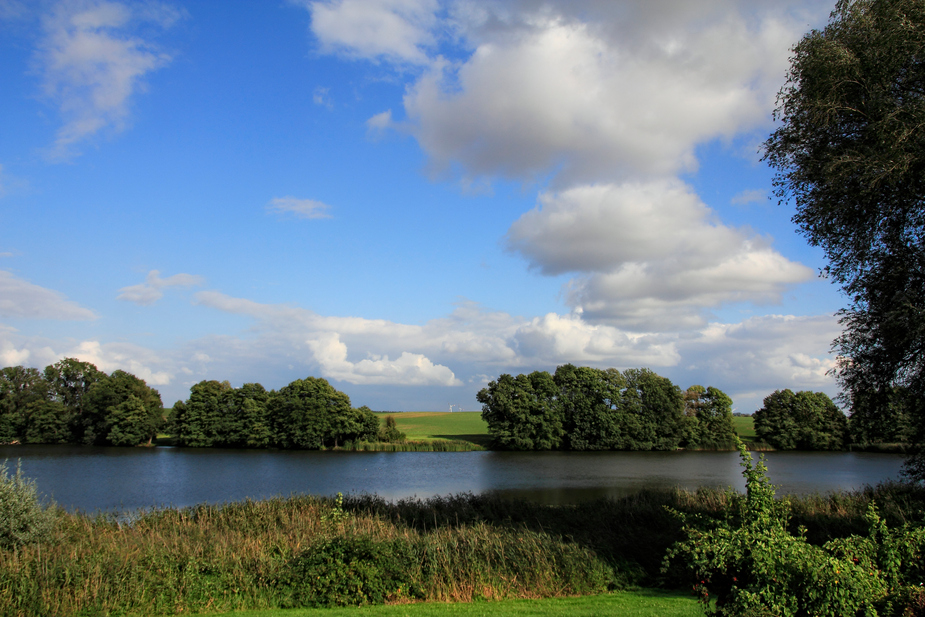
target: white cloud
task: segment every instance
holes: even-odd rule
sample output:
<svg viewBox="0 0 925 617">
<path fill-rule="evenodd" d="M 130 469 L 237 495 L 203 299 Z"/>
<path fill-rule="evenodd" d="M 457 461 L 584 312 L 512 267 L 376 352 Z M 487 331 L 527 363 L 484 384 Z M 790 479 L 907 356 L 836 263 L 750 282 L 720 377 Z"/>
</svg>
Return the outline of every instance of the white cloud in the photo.
<svg viewBox="0 0 925 617">
<path fill-rule="evenodd" d="M 720 223 L 686 184 L 674 179 L 642 183 L 587 185 L 540 196 L 540 206 L 521 216 L 511 227 L 507 236 L 507 247 L 524 255 L 532 266 L 549 275 L 571 272 L 581 273 L 567 284 L 566 301 L 588 321 L 608 323 L 633 330 L 676 330 L 704 325 L 703 311 L 731 302 L 775 303 L 787 286 L 813 278 L 813 270 L 789 260 L 770 248 L 769 241 L 743 229 L 731 228 Z"/>
<path fill-rule="evenodd" d="M 753 190 L 745 190 L 733 196 L 731 200 L 731 204 L 741 206 L 756 203 L 761 203 L 767 200 L 767 191 L 759 189 L 755 189 Z"/>
<path fill-rule="evenodd" d="M 616 363 L 622 366 L 673 366 L 680 360 L 674 341 L 669 337 L 654 335 L 635 335 L 610 326 L 590 324 L 577 315 L 564 316 L 552 313 L 538 317 L 519 327 L 514 337 L 518 353 L 529 363 L 561 364 L 567 362 L 579 364 L 606 365 Z"/>
<path fill-rule="evenodd" d="M 298 218 L 311 219 L 331 218 L 330 210 L 331 206 L 316 200 L 308 199 L 301 199 L 289 196 L 272 199 L 266 207 L 267 212 L 279 214 L 290 214 Z"/>
<path fill-rule="evenodd" d="M 656 3 L 641 1 L 616 3 L 622 8 L 610 9 L 606 3 L 582 3 L 577 9 L 564 2 L 516 6 L 517 12 L 494 8 L 491 3 L 477 3 L 479 18 L 460 22 L 460 30 L 475 52 L 458 65 L 433 57 L 426 74 L 408 90 L 404 105 L 415 135 L 438 170 L 458 165 L 464 175 L 533 180 L 555 170 L 558 184 L 622 179 L 639 174 L 665 175 L 696 169 L 695 145 L 719 137 L 728 137 L 767 123 L 775 94 L 788 63 L 788 49 L 806 26 L 803 22 L 786 16 L 782 7 L 734 3 Z M 750 10 L 761 10 L 760 20 L 753 17 Z M 696 11 L 681 5 L 696 4 Z"/>
<path fill-rule="evenodd" d="M 67 158 L 74 155 L 74 146 L 104 129 L 122 130 L 128 119 L 130 98 L 142 88 L 144 75 L 167 64 L 171 59 L 170 55 L 157 49 L 152 43 L 132 35 L 132 27 L 140 23 L 152 24 L 166 29 L 182 16 L 181 12 L 166 5 L 152 2 L 136 5 L 100 0 L 63 0 L 43 19 L 44 35 L 36 55 L 43 76 L 45 93 L 58 104 L 65 123 L 58 132 L 51 156 L 55 158 Z"/>
<path fill-rule="evenodd" d="M 312 15 L 312 30 L 325 52 L 339 52 L 355 58 L 380 59 L 401 63 L 420 64 L 428 61 L 426 50 L 434 45 L 435 39 L 432 31 L 437 23 L 435 12 L 440 8 L 437 0 L 329 0 L 321 2 L 305 2 Z"/>
<path fill-rule="evenodd" d="M 8 271 L 0 270 L 0 317 L 9 318 L 18 318 L 64 320 L 91 320 L 97 317 L 93 311 L 82 307 L 76 303 L 67 299 L 58 292 L 35 285 L 18 278 Z"/>
<path fill-rule="evenodd" d="M 320 367 L 324 376 L 353 384 L 384 384 L 457 386 L 461 384 L 451 370 L 445 366 L 435 364 L 422 354 L 402 352 L 399 358 L 393 361 L 387 356 L 372 355 L 358 362 L 350 362 L 347 358 L 347 347 L 335 333 L 327 333 L 307 343 Z"/>
<path fill-rule="evenodd" d="M 102 343 L 95 340 L 76 342 L 72 340 L 62 340 L 56 341 L 35 337 L 23 336 L 14 329 L 0 325 L 0 366 L 24 365 L 41 369 L 64 358 L 74 358 L 92 363 L 105 372 L 110 373 L 116 370 L 125 370 L 145 380 L 149 385 L 159 387 L 170 385 L 173 379 L 173 373 L 170 367 L 171 359 L 163 354 L 132 343 L 120 342 Z"/>
<path fill-rule="evenodd" d="M 835 367 L 835 356 L 829 352 L 831 341 L 842 332 L 837 319 L 834 315 L 804 316 L 768 315 L 747 319 L 739 323 L 712 323 L 696 333 L 679 339 L 678 346 L 682 359 L 676 372 L 687 377 L 690 385 L 696 383 L 717 385 L 733 397 L 739 412 L 750 413 L 758 409 L 763 398 L 778 389 L 823 391 L 833 397 L 839 392 L 835 379 L 829 372 Z"/>
<path fill-rule="evenodd" d="M 145 306 L 150 305 L 163 297 L 163 289 L 171 287 L 189 287 L 202 285 L 204 281 L 202 277 L 183 273 L 178 274 L 162 279 L 158 270 L 153 270 L 148 273 L 145 283 L 121 288 L 117 299 L 131 302 Z"/>
</svg>

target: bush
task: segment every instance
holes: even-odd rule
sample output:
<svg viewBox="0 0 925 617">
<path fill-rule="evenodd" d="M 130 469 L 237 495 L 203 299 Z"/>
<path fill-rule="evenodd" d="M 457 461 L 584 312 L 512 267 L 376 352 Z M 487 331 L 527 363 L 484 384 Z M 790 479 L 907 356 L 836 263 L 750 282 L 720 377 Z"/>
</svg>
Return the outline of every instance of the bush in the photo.
<svg viewBox="0 0 925 617">
<path fill-rule="evenodd" d="M 400 541 L 378 542 L 366 537 L 336 537 L 310 549 L 292 560 L 278 583 L 286 591 L 287 601 L 283 602 L 283 606 L 294 607 L 321 607 L 372 604 L 383 604 L 386 600 L 420 595 L 405 578 L 410 569 L 410 547 Z"/>
<path fill-rule="evenodd" d="M 0 549 L 13 549 L 23 545 L 44 540 L 48 537 L 53 527 L 54 515 L 54 505 L 45 508 L 39 501 L 34 481 L 22 477 L 21 466 L 18 462 L 15 475 L 9 475 L 6 460 L 0 467 Z"/>
<path fill-rule="evenodd" d="M 693 589 L 700 597 L 709 613 L 716 615 L 778 615 L 783 617 L 813 615 L 840 617 L 850 615 L 877 615 L 879 605 L 883 614 L 903 615 L 907 608 L 913 610 L 920 597 L 910 591 L 904 595 L 899 590 L 922 583 L 925 552 L 925 528 L 906 525 L 892 531 L 879 516 L 873 502 L 869 505 L 867 515 L 869 534 L 865 537 L 855 535 L 830 541 L 820 547 L 809 543 L 802 528 L 797 536 L 787 530 L 790 513 L 790 502 L 774 500 L 774 487 L 768 481 L 763 460 L 753 467 L 749 455 L 740 442 L 746 485 L 746 496 L 733 496 L 730 510 L 725 519 L 720 521 L 677 515 L 685 522 L 684 539 L 669 550 L 662 571 L 668 571 L 679 559 L 681 568 L 693 576 Z"/>
</svg>

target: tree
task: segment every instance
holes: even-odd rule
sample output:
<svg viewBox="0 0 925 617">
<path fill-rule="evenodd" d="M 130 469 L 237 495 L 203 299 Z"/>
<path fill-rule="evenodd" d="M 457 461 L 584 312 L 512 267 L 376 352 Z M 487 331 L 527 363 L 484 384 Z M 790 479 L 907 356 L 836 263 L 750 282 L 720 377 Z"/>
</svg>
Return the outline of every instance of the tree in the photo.
<svg viewBox="0 0 925 617">
<path fill-rule="evenodd" d="M 561 410 L 556 402 L 560 390 L 549 372 L 536 371 L 528 375 L 519 374 L 515 377 L 504 373 L 477 394 L 477 400 L 483 405 L 482 418 L 487 422 L 493 446 L 497 448 L 515 450 L 546 450 L 557 449 L 561 446 L 564 434 Z"/>
<path fill-rule="evenodd" d="M 0 443 L 8 443 L 25 440 L 25 434 L 28 429 L 30 417 L 33 411 L 43 408 L 49 397 L 49 386 L 38 369 L 16 366 L 3 368 L 0 372 Z"/>
<path fill-rule="evenodd" d="M 268 411 L 274 444 L 284 448 L 315 449 L 335 445 L 341 436 L 336 432 L 336 426 L 341 417 L 349 416 L 352 410 L 348 396 L 332 387 L 326 380 L 321 378 L 309 377 L 295 381 L 280 389 L 270 400 Z"/>
<path fill-rule="evenodd" d="M 914 433 L 914 428 L 909 411 L 914 405 L 906 388 L 894 388 L 876 393 L 854 392 L 852 396 L 851 414 L 849 418 L 849 429 L 852 442 L 864 446 L 875 444 L 909 444 Z"/>
<path fill-rule="evenodd" d="M 732 419 L 732 399 L 719 389 L 711 386 L 707 388 L 699 385 L 689 387 L 683 395 L 685 406 L 685 415 L 688 419 L 688 446 L 693 448 L 710 449 L 729 449 L 735 446 L 737 436 Z"/>
<path fill-rule="evenodd" d="M 91 385 L 85 397 L 82 416 L 79 423 L 82 433 L 79 440 L 85 444 L 106 445 L 117 445 L 111 440 L 116 439 L 119 445 L 138 445 L 152 441 L 163 421 L 163 404 L 158 392 L 146 384 L 144 380 L 124 371 L 118 370 Z M 130 397 L 135 397 L 140 404 L 128 403 Z M 136 437 L 138 441 L 134 443 L 127 443 Z"/>
<path fill-rule="evenodd" d="M 667 379 L 646 368 L 629 369 L 624 372 L 626 387 L 624 394 L 623 408 L 636 415 L 636 432 L 633 436 L 635 444 L 631 449 L 648 450 L 672 450 L 679 446 L 684 434 L 684 401 L 680 388 Z"/>
<path fill-rule="evenodd" d="M 782 124 L 767 140 L 765 159 L 777 170 L 775 189 L 782 202 L 793 198 L 797 209 L 793 219 L 810 243 L 824 249 L 828 262 L 823 273 L 844 289 L 850 305 L 839 313 L 844 332 L 832 345 L 844 359 L 835 371 L 848 401 L 858 393 L 887 405 L 893 387 L 907 388 L 912 396 L 918 454 L 906 464 L 911 476 L 925 478 L 925 253 L 925 4 L 918 0 L 839 0 L 826 28 L 809 32 L 794 48 L 791 65 L 775 114 Z"/>
<path fill-rule="evenodd" d="M 204 380 L 192 386 L 189 399 L 176 410 L 177 441 L 178 445 L 190 447 L 210 447 L 216 445 L 222 445 L 225 440 L 225 436 L 222 431 L 223 397 L 233 389 L 228 381 L 220 382 L 213 380 Z"/>
<path fill-rule="evenodd" d="M 555 383 L 559 390 L 558 394 L 565 434 L 563 440 L 571 450 L 636 449 L 626 442 L 627 428 L 619 412 L 626 381 L 621 373 L 615 369 L 602 370 L 589 367 L 576 367 L 570 364 L 558 366 L 554 376 Z"/>
<path fill-rule="evenodd" d="M 764 399 L 762 408 L 754 413 L 754 428 L 759 439 L 780 450 L 837 450 L 843 448 L 847 430 L 847 419 L 844 414 L 826 394 L 819 392 L 802 391 L 795 393 L 788 389 L 776 391 Z"/>
<path fill-rule="evenodd" d="M 54 399 L 60 402 L 75 414 L 81 413 L 83 400 L 92 385 L 106 376 L 104 372 L 100 371 L 95 365 L 72 358 L 65 358 L 54 364 L 44 367 L 44 377 L 50 388 Z"/>
</svg>

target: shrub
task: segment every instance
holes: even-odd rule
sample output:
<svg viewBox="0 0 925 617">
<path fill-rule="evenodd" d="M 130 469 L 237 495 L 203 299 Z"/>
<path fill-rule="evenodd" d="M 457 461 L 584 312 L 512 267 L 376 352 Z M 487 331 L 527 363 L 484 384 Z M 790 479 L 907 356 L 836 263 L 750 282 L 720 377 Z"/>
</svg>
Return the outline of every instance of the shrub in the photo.
<svg viewBox="0 0 925 617">
<path fill-rule="evenodd" d="M 910 592 L 904 596 L 898 592 L 913 582 L 918 585 L 923 577 L 922 559 L 925 554 L 925 528 L 906 525 L 891 531 L 879 516 L 874 504 L 870 504 L 867 514 L 869 535 L 835 539 L 820 547 L 809 543 L 802 528 L 797 536 L 787 530 L 791 503 L 776 500 L 762 459 L 754 467 L 744 445 L 739 443 L 746 484 L 746 496 L 733 496 L 730 511 L 724 520 L 710 520 L 677 514 L 685 523 L 684 538 L 668 551 L 662 571 L 668 570 L 676 559 L 693 578 L 693 587 L 709 613 L 717 615 L 779 615 L 783 617 L 813 615 L 840 617 L 850 615 L 878 615 L 877 606 L 884 606 L 886 614 L 902 614 L 906 607 L 895 608 L 905 602 L 911 608 L 919 597 Z"/>
<path fill-rule="evenodd" d="M 0 549 L 13 549 L 26 544 L 42 541 L 47 538 L 53 528 L 54 512 L 53 504 L 46 509 L 39 501 L 34 481 L 24 478 L 21 471 L 21 464 L 17 463 L 15 475 L 9 475 L 6 460 L 0 467 Z"/>
<path fill-rule="evenodd" d="M 419 595 L 405 578 L 410 568 L 410 546 L 399 541 L 377 542 L 367 537 L 335 537 L 324 542 L 303 553 L 292 560 L 277 584 L 286 591 L 287 600 L 281 604 L 290 607 L 307 607 L 380 604 L 389 599 L 401 597 L 415 597 Z"/>
</svg>

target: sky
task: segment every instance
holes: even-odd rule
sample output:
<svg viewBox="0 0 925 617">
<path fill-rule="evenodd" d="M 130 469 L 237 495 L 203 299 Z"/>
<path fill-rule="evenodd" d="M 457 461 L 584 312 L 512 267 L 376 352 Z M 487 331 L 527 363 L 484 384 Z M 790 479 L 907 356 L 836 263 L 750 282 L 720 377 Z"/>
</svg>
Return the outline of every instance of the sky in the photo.
<svg viewBox="0 0 925 617">
<path fill-rule="evenodd" d="M 190 386 L 207 378 L 279 388 L 298 378 L 320 377 L 373 410 L 479 410 L 475 394 L 502 373 L 552 372 L 559 365 L 652 369 L 685 389 L 694 384 L 719 387 L 733 398 L 736 412 L 751 413 L 777 388 L 837 393 L 830 345 L 840 331 L 836 313 L 847 301 L 819 272 L 826 262 L 792 225 L 793 206 L 773 196 L 773 172 L 760 158 L 793 46 L 808 30 L 824 26 L 834 3 L 811 0 L 317 0 L 230 1 L 0 0 L 0 366 L 45 366 L 67 356 L 91 362 L 107 372 L 126 369 L 159 390 L 166 405 L 188 397 Z"/>
</svg>

